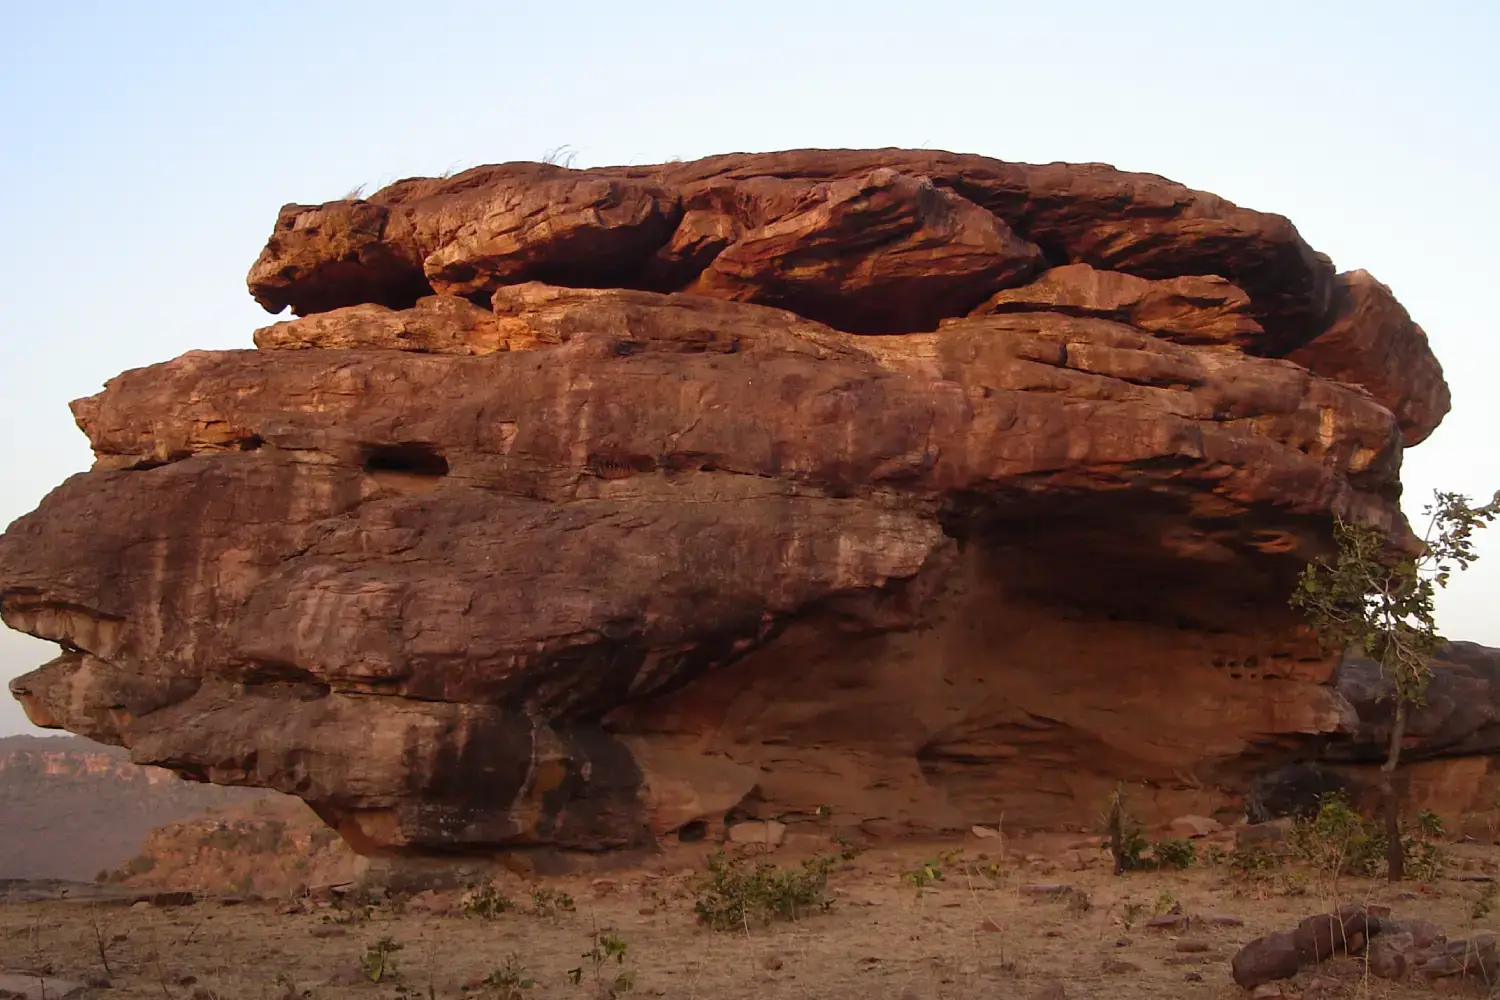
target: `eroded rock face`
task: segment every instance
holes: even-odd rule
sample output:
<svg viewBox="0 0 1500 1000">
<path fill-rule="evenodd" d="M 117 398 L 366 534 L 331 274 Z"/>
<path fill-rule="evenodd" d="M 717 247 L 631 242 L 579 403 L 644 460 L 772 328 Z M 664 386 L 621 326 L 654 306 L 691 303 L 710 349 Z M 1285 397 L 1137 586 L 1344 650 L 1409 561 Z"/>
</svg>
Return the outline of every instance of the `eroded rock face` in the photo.
<svg viewBox="0 0 1500 1000">
<path fill-rule="evenodd" d="M 1084 263 L 1053 268 L 1029 285 L 997 293 L 975 311 L 976 315 L 1000 313 L 1050 311 L 1117 320 L 1175 342 L 1200 346 L 1223 345 L 1251 350 L 1266 333 L 1251 316 L 1251 300 L 1243 290 L 1216 276 L 1190 276 L 1159 280 L 1142 279 L 1122 272 L 1098 270 Z"/>
<path fill-rule="evenodd" d="M 694 294 L 781 306 L 803 315 L 863 333 L 903 333 L 931 329 L 966 303 L 977 303 L 993 291 L 1025 281 L 1044 262 L 1038 247 L 1017 237 L 999 217 L 930 182 L 884 168 L 863 176 L 813 186 L 790 214 L 742 234 L 717 254 L 690 288 Z"/>
<path fill-rule="evenodd" d="M 1440 365 L 1429 349 L 1425 332 L 1411 320 L 1409 315 L 1388 289 L 1363 270 L 1338 276 L 1333 317 L 1324 332 L 1289 357 L 1318 374 L 1361 386 L 1397 415 L 1407 446 L 1414 446 L 1427 438 L 1451 408 L 1450 394 Z"/>
<path fill-rule="evenodd" d="M 285 209 L 249 280 L 260 302 L 308 314 L 256 332 L 257 351 L 198 352 L 120 377 L 73 409 L 98 458 L 0 537 L 0 612 L 9 625 L 59 642 L 61 656 L 11 685 L 35 721 L 129 746 L 134 758 L 214 781 L 268 786 L 301 796 L 360 850 L 424 852 L 547 846 L 592 850 L 642 846 L 739 818 L 793 822 L 828 804 L 839 821 L 918 831 L 1086 823 L 1118 779 L 1151 783 L 1143 814 L 1210 813 L 1274 759 L 1373 732 L 1285 602 L 1302 563 L 1326 546 L 1334 515 L 1380 526 L 1398 546 L 1413 543 L 1397 505 L 1403 433 L 1383 395 L 1278 357 L 1359 315 L 1332 309 L 1333 270 L 1286 223 L 1155 178 L 1091 166 L 1024 166 L 936 153 L 803 151 L 608 171 L 515 164 L 396 184 L 364 201 Z"/>
<path fill-rule="evenodd" d="M 803 212 L 827 184 L 890 170 L 914 181 L 921 178 L 988 211 L 1023 239 L 1038 245 L 1053 265 L 1079 262 L 1149 278 L 1217 274 L 1249 292 L 1258 317 L 1274 337 L 1269 353 L 1302 345 L 1324 330 L 1333 297 L 1333 266 L 1304 242 L 1286 218 L 1252 211 L 1154 175 L 1127 173 L 1099 164 L 1014 164 L 968 154 L 891 150 L 804 150 L 765 154 L 735 154 L 686 163 L 576 171 L 530 163 L 477 167 L 449 178 L 400 181 L 362 201 L 286 207 L 250 276 L 251 292 L 272 312 L 290 305 L 299 315 L 368 301 L 407 306 L 427 291 L 450 288 L 441 272 L 464 256 L 452 247 L 476 243 L 473 234 L 502 234 L 503 252 L 476 253 L 476 261 L 499 258 L 509 277 L 567 285 L 614 283 L 666 291 L 686 288 L 717 256 L 744 234 Z M 550 226 L 528 224 L 544 197 Z M 541 262 L 551 265 L 546 273 L 523 273 Z M 561 249 L 568 236 L 581 236 L 572 250 Z M 857 248 L 845 245 L 837 251 L 852 258 Z M 608 239 L 582 240 L 585 231 Z"/>
</svg>

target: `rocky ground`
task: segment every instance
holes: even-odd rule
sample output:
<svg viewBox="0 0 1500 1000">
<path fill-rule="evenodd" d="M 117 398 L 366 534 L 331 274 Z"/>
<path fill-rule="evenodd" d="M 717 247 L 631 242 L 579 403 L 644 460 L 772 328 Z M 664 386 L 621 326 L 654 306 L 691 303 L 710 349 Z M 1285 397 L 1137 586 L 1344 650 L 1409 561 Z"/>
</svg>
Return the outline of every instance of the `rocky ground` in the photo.
<svg viewBox="0 0 1500 1000">
<path fill-rule="evenodd" d="M 1222 862 L 1178 872 L 1139 872 L 1116 878 L 1096 842 L 1011 844 L 974 839 L 871 849 L 831 873 L 832 908 L 791 922 L 725 932 L 704 928 L 695 917 L 695 876 L 710 848 L 690 845 L 632 870 L 534 880 L 507 874 L 495 883 L 515 907 L 488 919 L 462 912 L 460 890 L 390 896 L 368 906 L 324 888 L 293 899 L 202 898 L 189 907 L 84 896 L 0 905 L 0 971 L 94 982 L 87 995 L 164 998 L 506 996 L 503 969 L 515 971 L 516 997 L 596 997 L 625 972 L 636 996 L 693 998 L 1212 998 L 1249 996 L 1231 978 L 1231 958 L 1248 942 L 1342 903 L 1389 907 L 1395 918 L 1431 920 L 1457 939 L 1486 927 L 1500 851 L 1486 844 L 1450 844 L 1447 874 L 1431 884 L 1344 878 L 1336 884 L 1300 866 L 1247 875 Z M 1374 977 L 1359 956 L 1308 966 L 1293 979 L 1261 988 L 1260 996 L 1401 997 L 1463 992 L 1457 979 L 1394 983 Z M 384 939 L 393 944 L 394 973 L 372 983 L 361 967 L 362 956 Z M 605 956 L 596 973 L 589 951 L 605 951 L 612 936 L 625 943 L 623 962 Z M 537 890 L 568 894 L 574 909 L 538 903 Z M 790 844 L 766 857 L 787 866 L 806 854 Z M 925 868 L 942 871 L 919 891 L 911 876 Z"/>
</svg>

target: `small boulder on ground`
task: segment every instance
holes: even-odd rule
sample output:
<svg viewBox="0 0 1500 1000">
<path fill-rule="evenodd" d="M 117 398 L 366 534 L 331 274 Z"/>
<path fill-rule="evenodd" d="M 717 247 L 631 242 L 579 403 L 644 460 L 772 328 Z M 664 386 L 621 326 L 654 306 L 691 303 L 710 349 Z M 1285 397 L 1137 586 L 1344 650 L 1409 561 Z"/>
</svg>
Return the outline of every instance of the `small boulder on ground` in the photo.
<svg viewBox="0 0 1500 1000">
<path fill-rule="evenodd" d="M 776 821 L 751 820 L 735 824 L 727 829 L 728 839 L 731 844 L 740 845 L 756 845 L 779 846 L 785 837 L 786 825 Z"/>
<path fill-rule="evenodd" d="M 1072 886 L 1058 883 L 1035 883 L 1020 886 L 1020 894 L 1034 896 L 1061 896 L 1072 892 Z"/>
<path fill-rule="evenodd" d="M 1403 980 L 1415 966 L 1414 958 L 1415 946 L 1412 934 L 1404 933 L 1384 934 L 1372 941 L 1367 953 L 1369 969 L 1372 975 L 1388 980 Z"/>
<path fill-rule="evenodd" d="M 1483 932 L 1464 939 L 1449 941 L 1434 955 L 1422 963 L 1416 970 L 1418 974 L 1427 979 L 1439 979 L 1459 976 L 1482 979 L 1486 982 L 1493 982 L 1500 978 L 1500 957 L 1497 953 L 1497 939 L 1495 933 Z"/>
<path fill-rule="evenodd" d="M 1295 976 L 1302 964 L 1296 936 L 1293 931 L 1280 931 L 1255 939 L 1241 949 L 1232 959 L 1231 970 L 1234 981 L 1244 989 L 1252 990 L 1262 985 Z"/>
<path fill-rule="evenodd" d="M 1182 913 L 1166 913 L 1151 917 L 1145 923 L 1145 927 L 1152 930 L 1171 932 L 1177 932 L 1186 931 L 1190 926 L 1192 919 L 1189 915 Z"/>
<path fill-rule="evenodd" d="M 1372 936 L 1379 933 L 1380 919 L 1370 916 L 1363 906 L 1352 905 L 1341 908 L 1337 913 L 1320 914 L 1303 919 L 1293 933 L 1303 963 L 1321 962 L 1337 954 L 1357 954 Z"/>
<path fill-rule="evenodd" d="M 1445 952 L 1447 941 L 1445 933 L 1437 925 L 1425 920 L 1382 920 L 1382 933 L 1371 941 L 1367 952 L 1370 971 L 1375 976 L 1389 980 L 1403 980 L 1434 957 Z"/>
<path fill-rule="evenodd" d="M 1208 817 L 1193 815 L 1185 815 L 1172 820 L 1168 827 L 1173 836 L 1188 839 L 1204 837 L 1209 836 L 1222 830 L 1223 826 L 1220 822 Z"/>
</svg>

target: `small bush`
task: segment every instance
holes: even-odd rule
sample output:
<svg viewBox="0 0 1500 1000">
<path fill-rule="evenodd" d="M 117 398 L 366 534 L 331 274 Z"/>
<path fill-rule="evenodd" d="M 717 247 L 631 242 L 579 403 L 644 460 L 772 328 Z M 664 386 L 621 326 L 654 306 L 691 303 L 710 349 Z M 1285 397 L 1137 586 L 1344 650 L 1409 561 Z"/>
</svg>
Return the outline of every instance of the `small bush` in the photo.
<svg viewBox="0 0 1500 1000">
<path fill-rule="evenodd" d="M 1260 899 L 1267 893 L 1277 893 L 1287 896 L 1306 895 L 1310 880 L 1306 872 L 1287 870 L 1289 856 L 1286 852 L 1255 848 L 1238 848 L 1228 853 L 1220 852 L 1219 862 L 1226 868 L 1229 879 L 1240 889 L 1253 892 Z"/>
<path fill-rule="evenodd" d="M 395 978 L 398 974 L 394 954 L 405 946 L 388 937 L 383 937 L 367 946 L 361 959 L 361 968 L 366 978 L 373 983 L 378 983 Z"/>
<path fill-rule="evenodd" d="M 372 917 L 375 909 L 381 902 L 381 896 L 366 883 L 360 882 L 347 892 L 334 895 L 332 899 L 333 914 L 325 915 L 324 921 L 340 924 L 357 924 L 369 921 Z"/>
<path fill-rule="evenodd" d="M 1290 840 L 1294 855 L 1329 877 L 1345 876 L 1374 877 L 1383 873 L 1387 864 L 1387 837 L 1382 824 L 1365 817 L 1352 808 L 1340 792 L 1322 797 L 1317 815 L 1294 826 Z M 1419 881 L 1432 882 L 1440 877 L 1448 861 L 1440 842 L 1445 833 L 1441 818 L 1425 809 L 1417 817 L 1415 827 L 1402 834 L 1402 845 L 1408 874 Z"/>
<path fill-rule="evenodd" d="M 959 863 L 962 854 L 962 850 L 955 849 L 944 852 L 934 859 L 927 860 L 915 868 L 903 874 L 904 879 L 911 882 L 919 892 L 923 889 L 944 879 L 944 872 Z"/>
<path fill-rule="evenodd" d="M 1190 867 L 1197 861 L 1197 852 L 1193 844 L 1185 839 L 1168 839 L 1154 844 L 1151 849 L 1152 861 L 1157 868 L 1162 868 L 1182 870 Z"/>
<path fill-rule="evenodd" d="M 1419 881 L 1430 883 L 1439 880 L 1447 867 L 1448 855 L 1439 842 L 1445 833 L 1441 819 L 1429 811 L 1419 814 L 1416 830 L 1403 836 L 1403 842 L 1407 874 Z"/>
<path fill-rule="evenodd" d="M 576 911 L 576 904 L 572 897 L 564 892 L 548 889 L 536 889 L 531 893 L 532 903 L 532 914 L 538 917 L 555 919 L 565 912 L 570 913 Z"/>
<path fill-rule="evenodd" d="M 515 908 L 515 903 L 491 882 L 486 882 L 468 889 L 462 896 L 459 903 L 460 911 L 466 915 L 487 919 L 494 919 Z"/>
<path fill-rule="evenodd" d="M 157 863 L 154 856 L 143 854 L 138 854 L 127 861 L 121 870 L 126 878 L 146 874 L 155 869 Z"/>
<path fill-rule="evenodd" d="M 1322 797 L 1317 813 L 1310 819 L 1297 821 L 1291 831 L 1289 842 L 1296 857 L 1328 876 L 1335 877 L 1342 875 L 1368 877 L 1378 874 L 1386 860 L 1386 838 L 1380 827 L 1353 809 L 1342 793 L 1330 793 Z"/>
<path fill-rule="evenodd" d="M 634 974 L 624 966 L 629 948 L 627 941 L 616 933 L 595 933 L 591 950 L 582 954 L 585 963 L 567 972 L 570 983 L 581 986 L 586 974 L 590 977 L 598 994 L 603 997 L 610 998 L 632 991 L 635 985 Z M 621 968 L 611 979 L 606 976 L 605 970 L 611 961 Z"/>
<path fill-rule="evenodd" d="M 1252 878 L 1269 874 L 1283 867 L 1286 861 L 1286 856 L 1280 853 L 1258 848 L 1237 848 L 1233 851 L 1223 855 L 1222 863 L 1230 870 L 1231 875 Z"/>
<path fill-rule="evenodd" d="M 779 868 L 767 861 L 753 861 L 742 854 L 730 855 L 720 850 L 708 859 L 706 871 L 697 879 L 694 887 L 696 899 L 694 909 L 701 922 L 716 930 L 732 930 L 755 925 L 765 926 L 774 920 L 794 920 L 805 914 L 829 909 L 832 904 L 827 892 L 828 877 L 836 862 L 833 856 L 819 856 L 804 862 L 797 868 Z"/>
<path fill-rule="evenodd" d="M 529 974 L 519 955 L 514 952 L 507 957 L 504 966 L 489 973 L 481 983 L 485 991 L 499 1000 L 521 1000 L 525 991 L 536 987 L 536 981 Z"/>
<path fill-rule="evenodd" d="M 855 843 L 846 836 L 837 834 L 833 839 L 839 848 L 839 858 L 846 862 L 850 862 L 861 856 L 865 851 L 864 847 Z"/>
</svg>

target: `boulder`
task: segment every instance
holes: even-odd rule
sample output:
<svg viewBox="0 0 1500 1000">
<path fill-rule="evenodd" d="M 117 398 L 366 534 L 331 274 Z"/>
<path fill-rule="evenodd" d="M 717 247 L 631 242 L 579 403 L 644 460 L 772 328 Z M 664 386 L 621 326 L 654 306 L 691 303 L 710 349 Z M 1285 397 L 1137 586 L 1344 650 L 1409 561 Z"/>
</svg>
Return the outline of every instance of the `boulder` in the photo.
<svg viewBox="0 0 1500 1000">
<path fill-rule="evenodd" d="M 58 656 L 11 685 L 35 723 L 74 730 L 197 780 L 275 788 L 301 797 L 358 852 L 409 856 L 626 849 L 716 836 L 731 815 L 832 815 L 847 826 L 903 835 L 961 831 L 1004 815 L 1007 832 L 1088 823 L 1119 780 L 1147 789 L 1131 807 L 1149 824 L 1211 812 L 1247 791 L 1271 748 L 1290 757 L 1330 745 L 1356 756 L 1375 731 L 1285 600 L 1303 564 L 1328 547 L 1337 517 L 1374 526 L 1399 550 L 1416 545 L 1400 509 L 1401 423 L 1376 392 L 1284 359 L 1325 332 L 1333 314 L 1333 269 L 1287 222 L 1157 178 L 1094 165 L 1020 165 L 941 152 L 795 151 L 596 171 L 512 163 L 394 184 L 366 199 L 284 208 L 248 280 L 265 307 L 304 315 L 258 331 L 258 350 L 199 352 L 121 375 L 73 408 L 96 459 L 0 536 L 0 618 L 59 647 Z"/>
<path fill-rule="evenodd" d="M 1292 829 L 1292 820 L 1288 816 L 1275 819 L 1234 827 L 1235 848 L 1242 851 L 1275 851 L 1285 848 Z"/>
<path fill-rule="evenodd" d="M 1212 818 L 1192 815 L 1186 815 L 1174 818 L 1168 826 L 1169 831 L 1174 837 L 1190 839 L 1206 837 L 1219 832 L 1223 829 L 1223 825 Z"/>
<path fill-rule="evenodd" d="M 1317 963 L 1337 955 L 1359 953 L 1369 939 L 1380 932 L 1380 920 L 1367 912 L 1363 906 L 1349 905 L 1336 912 L 1310 916 L 1301 921 L 1293 934 L 1302 963 Z"/>
<path fill-rule="evenodd" d="M 741 846 L 760 845 L 773 847 L 781 845 L 786 833 L 786 826 L 780 822 L 755 820 L 737 823 L 729 826 L 727 830 L 728 843 Z"/>
<path fill-rule="evenodd" d="M 1500 973 L 1500 955 L 1497 951 L 1497 936 L 1489 932 L 1482 932 L 1469 937 L 1435 945 L 1431 950 L 1435 953 L 1417 966 L 1416 973 L 1427 980 L 1458 977 L 1477 979 L 1487 984 L 1495 982 Z"/>
<path fill-rule="evenodd" d="M 1289 355 L 1289 359 L 1321 375 L 1362 386 L 1396 415 L 1408 447 L 1426 440 L 1450 409 L 1451 399 L 1441 366 L 1430 350 L 1425 332 L 1416 324 L 1387 287 L 1363 270 L 1337 276 L 1332 317 L 1323 333 Z"/>
<path fill-rule="evenodd" d="M 560 284 L 610 283 L 629 271 L 670 237 L 681 215 L 677 194 L 637 179 L 591 175 L 543 164 L 510 164 L 478 168 L 442 181 L 400 181 L 368 199 L 345 200 L 320 206 L 287 205 L 282 209 L 272 236 L 248 277 L 253 296 L 270 312 L 290 307 L 298 316 L 369 302 L 400 309 L 433 292 L 472 296 L 523 280 L 547 280 Z"/>
<path fill-rule="evenodd" d="M 1152 281 L 1119 271 L 1101 270 L 1082 263 L 1051 268 L 1028 285 L 998 292 L 973 312 L 978 315 L 1012 312 L 1055 311 L 1117 320 L 1179 343 L 1195 345 L 1223 345 L 1252 351 L 1265 332 L 1253 317 L 1250 297 L 1241 289 L 1214 275 L 1192 275 Z"/>
<path fill-rule="evenodd" d="M 889 168 L 882 168 L 865 175 L 812 186 L 794 212 L 744 233 L 718 253 L 689 290 L 696 294 L 779 306 L 842 329 L 865 333 L 907 333 L 935 328 L 940 320 L 965 311 L 998 289 L 1022 283 L 1044 263 L 1040 248 L 1016 236 L 1000 218 L 960 196 Z"/>
<path fill-rule="evenodd" d="M 1243 989 L 1252 990 L 1265 984 L 1293 977 L 1303 964 L 1301 954 L 1294 932 L 1280 931 L 1254 939 L 1237 952 L 1230 963 L 1233 980 Z"/>
<path fill-rule="evenodd" d="M 1421 705 L 1410 712 L 1402 758 L 1412 761 L 1500 752 L 1500 650 L 1468 642 L 1450 642 L 1440 646 L 1431 660 L 1434 670 Z M 1368 762 L 1377 759 L 1370 746 L 1375 741 L 1388 740 L 1393 716 L 1389 680 L 1375 661 L 1353 649 L 1342 658 L 1333 680 L 1340 696 L 1352 706 L 1360 723 L 1354 741 L 1331 748 L 1328 756 L 1334 760 Z"/>
<path fill-rule="evenodd" d="M 1369 969 L 1372 975 L 1389 980 L 1402 980 L 1416 966 L 1415 955 L 1416 950 L 1413 934 L 1402 932 L 1383 934 L 1371 941 L 1367 952 Z"/>
</svg>

